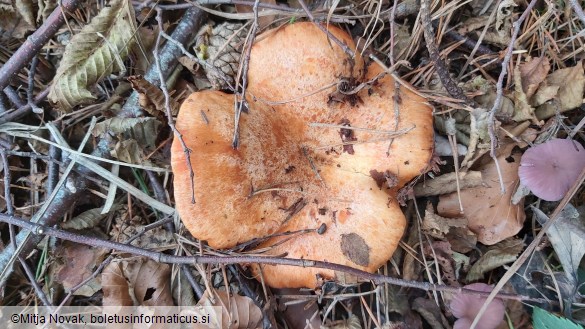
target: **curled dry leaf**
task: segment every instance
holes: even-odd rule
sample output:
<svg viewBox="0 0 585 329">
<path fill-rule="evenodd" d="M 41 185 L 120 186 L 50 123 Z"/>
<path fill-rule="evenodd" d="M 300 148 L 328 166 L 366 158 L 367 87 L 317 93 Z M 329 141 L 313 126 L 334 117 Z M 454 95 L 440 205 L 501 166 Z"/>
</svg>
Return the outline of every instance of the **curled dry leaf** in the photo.
<svg viewBox="0 0 585 329">
<path fill-rule="evenodd" d="M 337 321 L 324 325 L 322 325 L 318 328 L 323 329 L 360 329 L 363 327 L 362 326 L 359 319 L 355 314 L 351 314 L 348 319 L 344 320 Z"/>
<path fill-rule="evenodd" d="M 174 306 L 171 293 L 170 280 L 171 267 L 167 264 L 163 264 L 144 258 L 134 258 L 110 263 L 104 270 L 102 274 L 102 284 L 104 293 L 103 306 L 115 306 L 119 305 L 126 306 Z"/>
<path fill-rule="evenodd" d="M 266 254 L 334 262 L 373 272 L 390 258 L 404 230 L 405 220 L 396 200 L 398 189 L 428 168 L 433 146 L 432 114 L 425 100 L 413 93 L 405 85 L 400 89 L 399 120 L 394 116 L 395 84 L 389 75 L 381 78 L 382 69 L 373 63 L 365 76 L 362 58 L 350 60 L 340 47 L 332 46 L 325 35 L 313 24 L 308 22 L 289 25 L 270 32 L 253 46 L 251 53 L 248 91 L 257 100 L 248 102 L 250 111 L 241 115 L 237 150 L 232 145 L 234 130 L 233 96 L 214 91 L 193 93 L 183 104 L 176 125 L 191 150 L 191 163 L 196 174 L 192 191 L 185 156 L 178 139 L 174 140 L 172 150 L 175 202 L 183 222 L 193 235 L 216 248 L 228 248 L 249 240 L 280 232 L 325 228 L 325 230 L 296 236 L 270 239 L 258 248 L 271 247 Z M 334 271 L 314 268 L 294 268 L 281 266 L 253 266 L 256 275 L 262 270 L 262 278 L 273 287 L 315 287 L 324 279 L 335 279 Z M 340 29 L 331 26 L 331 32 L 353 49 L 354 45 L 350 36 Z M 333 92 L 348 96 L 341 102 L 330 102 Z M 296 101 L 280 103 L 275 102 L 292 99 Z M 201 117 L 202 110 L 208 120 Z M 192 204 L 192 192 L 196 201 Z"/>
<path fill-rule="evenodd" d="M 115 117 L 113 118 L 107 119 L 97 124 L 92 132 L 93 136 L 102 136 L 105 134 L 120 134 L 126 138 L 130 138 L 135 140 L 139 143 L 141 148 L 146 150 L 153 149 L 155 146 L 159 130 L 161 126 L 161 122 L 155 118 L 151 117 L 137 118 L 125 118 Z"/>
<path fill-rule="evenodd" d="M 221 314 L 213 314 L 210 318 L 220 318 L 221 315 L 222 322 L 221 327 L 217 327 L 217 329 L 247 329 L 262 328 L 262 320 L 263 318 L 261 309 L 248 297 L 235 294 L 231 295 L 224 291 L 213 291 L 211 296 L 209 290 L 206 290 L 204 294 L 198 302 L 197 306 L 217 306 L 221 307 Z"/>
<path fill-rule="evenodd" d="M 133 297 L 130 292 L 130 286 L 124 275 L 122 268 L 122 263 L 118 262 L 112 262 L 104 268 L 101 274 L 103 296 L 102 303 L 103 306 L 133 306 L 135 305 Z"/>
<path fill-rule="evenodd" d="M 484 157 L 481 169 L 484 185 L 461 191 L 461 199 L 465 213 L 460 213 L 457 192 L 441 196 L 437 209 L 439 215 L 446 217 L 459 217 L 464 216 L 468 221 L 470 230 L 477 235 L 478 241 L 487 245 L 492 245 L 516 234 L 522 228 L 525 217 L 523 201 L 514 206 L 511 201 L 511 197 L 519 183 L 518 170 L 520 163 L 520 154 L 510 154 L 514 144 L 507 144 L 496 158 L 501 169 L 505 193 L 501 193 L 499 180 L 495 164 L 490 157 Z"/>
<path fill-rule="evenodd" d="M 36 25 L 34 9 L 34 5 L 32 0 L 13 0 L 14 7 L 15 7 L 18 12 L 26 22 L 28 24 L 32 26 L 33 28 Z"/>
<path fill-rule="evenodd" d="M 412 303 L 412 309 L 418 313 L 424 318 L 426 322 L 430 324 L 431 328 L 450 328 L 449 324 L 443 313 L 440 308 L 435 301 L 426 298 L 418 297 Z"/>
<path fill-rule="evenodd" d="M 550 65 L 548 57 L 542 55 L 541 57 L 529 59 L 527 62 L 520 64 L 519 69 L 522 87 L 524 92 L 528 98 L 532 97 L 543 81 L 545 80 L 550 69 Z"/>
<path fill-rule="evenodd" d="M 133 89 L 139 93 L 139 105 L 152 116 L 157 118 L 162 122 L 166 122 L 166 113 L 165 96 L 161 89 L 148 81 L 141 76 L 137 75 L 128 77 L 128 80 L 131 84 Z M 171 97 L 170 104 L 171 114 L 175 115 L 178 113 L 179 103 Z"/>
<path fill-rule="evenodd" d="M 51 101 L 57 103 L 61 110 L 68 112 L 76 105 L 95 99 L 94 95 L 89 90 L 98 82 L 113 72 L 120 72 L 125 70 L 123 60 L 127 57 L 130 47 L 135 43 L 134 34 L 136 30 L 134 14 L 134 10 L 129 0 L 112 0 L 107 7 L 103 8 L 81 31 L 72 37 L 66 48 L 51 86 L 49 97 Z"/>
<path fill-rule="evenodd" d="M 576 65 L 572 67 L 558 70 L 548 75 L 546 82 L 547 86 L 553 87 L 558 86 L 558 91 L 556 98 L 560 103 L 560 112 L 562 112 L 576 108 L 582 104 L 585 91 L 585 74 L 582 61 L 578 61 Z M 551 104 L 548 102 L 537 108 L 536 113 L 537 117 L 541 119 L 545 119 L 553 116 L 556 112 L 555 104 Z"/>
</svg>

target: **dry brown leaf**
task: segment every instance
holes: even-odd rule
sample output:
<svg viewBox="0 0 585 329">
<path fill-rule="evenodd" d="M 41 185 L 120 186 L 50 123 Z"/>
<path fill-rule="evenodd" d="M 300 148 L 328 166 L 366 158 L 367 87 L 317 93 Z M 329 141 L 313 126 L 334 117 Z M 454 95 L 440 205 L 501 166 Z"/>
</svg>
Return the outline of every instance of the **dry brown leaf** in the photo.
<svg viewBox="0 0 585 329">
<path fill-rule="evenodd" d="M 146 157 L 141 147 L 136 140 L 132 139 L 128 139 L 126 140 L 117 142 L 114 148 L 110 151 L 110 155 L 114 158 L 126 163 L 145 165 L 152 166 L 152 163 L 146 159 Z"/>
<path fill-rule="evenodd" d="M 130 293 L 130 287 L 122 269 L 122 263 L 118 262 L 112 262 L 104 268 L 101 276 L 103 296 L 102 303 L 103 306 L 134 306 L 135 304 Z"/>
<path fill-rule="evenodd" d="M 103 208 L 94 208 L 84 212 L 65 222 L 61 226 L 62 228 L 67 229 L 71 229 L 80 230 L 94 227 L 100 223 L 109 213 L 102 213 Z M 111 210 L 117 210 L 115 208 Z"/>
<path fill-rule="evenodd" d="M 530 120 L 535 124 L 539 123 L 535 115 L 535 109 L 530 105 L 529 100 L 529 96 L 524 92 L 525 88 L 522 83 L 521 74 L 518 66 L 516 66 L 514 70 L 514 83 L 515 81 L 514 90 L 514 114 L 512 118 L 514 121 L 519 122 Z"/>
<path fill-rule="evenodd" d="M 527 62 L 520 64 L 519 69 L 522 86 L 524 92 L 528 98 L 531 98 L 539 87 L 541 83 L 545 80 L 548 73 L 550 69 L 550 65 L 548 57 L 542 56 L 538 58 L 530 58 Z"/>
<path fill-rule="evenodd" d="M 500 190 L 500 184 L 495 164 L 490 157 L 484 157 L 481 170 L 484 183 L 485 185 L 461 191 L 461 199 L 464 209 L 464 214 L 460 214 L 458 198 L 456 193 L 441 196 L 437 209 L 439 215 L 446 217 L 458 217 L 465 216 L 469 223 L 469 229 L 477 235 L 480 242 L 487 245 L 492 245 L 516 234 L 522 228 L 525 217 L 523 201 L 516 205 L 511 204 L 511 197 L 519 183 L 518 170 L 520 159 L 520 154 L 510 154 L 514 144 L 508 144 L 501 149 L 497 159 L 500 166 L 506 191 L 503 195 Z"/>
<path fill-rule="evenodd" d="M 255 305 L 253 301 L 248 297 L 237 295 L 230 295 L 224 291 L 212 291 L 213 296 L 210 296 L 210 291 L 206 290 L 204 294 L 196 306 L 220 306 L 221 308 L 222 328 L 229 329 L 245 329 L 262 328 L 262 313 L 259 307 Z M 220 314 L 212 314 L 212 318 L 217 318 Z"/>
<path fill-rule="evenodd" d="M 549 75 L 546 80 L 547 86 L 559 86 L 557 97 L 560 103 L 559 111 L 562 112 L 573 109 L 580 106 L 582 104 L 585 90 L 585 75 L 582 61 L 578 61 L 575 66 L 568 68 L 557 70 Z M 538 117 L 544 119 L 553 116 L 555 113 L 555 105 L 547 103 L 539 107 L 536 113 Z"/>
<path fill-rule="evenodd" d="M 172 233 L 162 228 L 157 228 L 144 232 L 144 226 L 141 217 L 135 216 L 129 220 L 128 216 L 131 214 L 125 212 L 116 217 L 115 223 L 110 232 L 111 239 L 114 241 L 124 243 L 129 239 L 133 237 L 140 232 L 143 232 L 139 238 L 132 240 L 131 245 L 149 249 L 155 249 L 161 251 L 171 249 L 175 246 Z"/>
<path fill-rule="evenodd" d="M 141 76 L 137 75 L 128 77 L 128 80 L 131 84 L 133 89 L 139 93 L 139 103 L 142 108 L 154 117 L 166 123 L 166 113 L 165 98 L 164 94 L 160 88 L 152 84 Z M 178 113 L 179 103 L 171 97 L 170 102 L 171 113 L 175 115 Z"/>
<path fill-rule="evenodd" d="M 170 276 L 171 272 L 171 265 L 159 263 L 149 259 L 143 259 L 140 261 L 126 262 L 124 269 L 124 274 L 128 279 L 130 284 L 133 288 L 135 297 L 139 305 L 152 306 L 173 306 L 174 304 L 172 297 Z"/>
<path fill-rule="evenodd" d="M 72 288 L 76 286 L 92 275 L 96 267 L 103 259 L 108 251 L 101 248 L 96 248 L 89 246 L 65 241 L 57 248 L 57 265 L 52 271 L 55 275 L 55 281 L 61 283 L 65 292 L 69 292 Z M 74 295 L 85 296 L 89 297 L 93 295 L 102 288 L 99 279 L 95 278 L 74 292 Z"/>
<path fill-rule="evenodd" d="M 465 253 L 471 250 L 476 246 L 477 240 L 477 236 L 468 229 L 468 220 L 462 217 L 458 218 L 448 218 L 439 216 L 435 213 L 432 205 L 428 204 L 425 212 L 425 216 L 423 220 L 422 227 L 423 232 L 435 238 L 449 241 L 453 250 L 461 253 Z"/>
<path fill-rule="evenodd" d="M 432 204 L 429 203 L 427 206 L 421 229 L 427 234 L 438 239 L 444 239 L 446 235 L 450 230 L 450 229 L 455 227 L 464 228 L 468 227 L 467 219 L 462 217 L 456 218 L 446 218 L 435 214 Z"/>
<path fill-rule="evenodd" d="M 102 284 L 104 293 L 103 306 L 173 306 L 174 304 L 171 293 L 170 280 L 171 267 L 167 264 L 161 264 L 145 258 L 134 258 L 110 263 L 104 270 L 102 274 Z"/>
<path fill-rule="evenodd" d="M 485 273 L 504 265 L 515 261 L 524 248 L 524 244 L 522 240 L 513 238 L 509 238 L 498 243 L 498 244 L 491 246 L 487 252 L 483 254 L 479 260 L 474 263 L 467 276 L 465 282 L 473 282 L 483 278 L 484 274 Z"/>
<path fill-rule="evenodd" d="M 126 118 L 114 117 L 98 123 L 92 132 L 93 136 L 102 136 L 105 134 L 121 134 L 127 139 L 134 139 L 139 143 L 142 149 L 147 150 L 155 148 L 156 140 L 162 122 L 153 117 L 133 118 Z"/>
<path fill-rule="evenodd" d="M 39 22 L 44 22 L 47 18 L 57 6 L 58 4 L 58 0 L 40 0 L 38 1 L 39 11 L 38 9 L 36 20 Z"/>
</svg>

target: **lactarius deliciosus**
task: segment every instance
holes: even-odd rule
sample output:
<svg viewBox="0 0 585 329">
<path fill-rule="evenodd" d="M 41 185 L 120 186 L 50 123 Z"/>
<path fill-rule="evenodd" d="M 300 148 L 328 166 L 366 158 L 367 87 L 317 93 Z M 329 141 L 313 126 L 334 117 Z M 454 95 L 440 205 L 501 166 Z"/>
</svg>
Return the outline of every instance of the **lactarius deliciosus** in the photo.
<svg viewBox="0 0 585 329">
<path fill-rule="evenodd" d="M 234 129 L 234 96 L 216 91 L 195 92 L 182 104 L 176 125 L 191 151 L 191 162 L 195 175 L 192 192 L 185 155 L 177 137 L 172 146 L 172 161 L 176 206 L 184 224 L 194 237 L 206 241 L 213 248 L 229 248 L 247 241 L 289 231 L 313 229 L 310 233 L 272 237 L 255 247 L 267 255 L 327 261 L 373 272 L 391 257 L 404 231 L 405 220 L 397 201 L 398 190 L 415 177 L 427 171 L 433 147 L 432 112 L 430 106 L 408 86 L 398 84 L 375 63 L 366 68 L 361 57 L 352 59 L 312 23 L 295 23 L 259 36 L 252 49 L 248 75 L 249 113 L 242 113 L 239 125 L 239 147 L 232 148 Z M 316 287 L 326 280 L 337 278 L 334 271 L 312 268 L 297 268 L 278 265 L 252 265 L 254 273 L 272 287 Z M 343 30 L 333 27 L 329 31 L 353 51 L 354 43 Z"/>
</svg>

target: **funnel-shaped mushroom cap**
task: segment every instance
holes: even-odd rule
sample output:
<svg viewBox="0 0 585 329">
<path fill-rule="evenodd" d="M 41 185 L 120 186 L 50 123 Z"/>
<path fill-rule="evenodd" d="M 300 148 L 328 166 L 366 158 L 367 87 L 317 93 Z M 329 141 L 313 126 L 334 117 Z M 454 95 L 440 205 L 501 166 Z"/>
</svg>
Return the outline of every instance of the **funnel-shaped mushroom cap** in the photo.
<svg viewBox="0 0 585 329">
<path fill-rule="evenodd" d="M 182 105 L 176 124 L 191 151 L 191 161 L 195 175 L 195 204 L 191 203 L 191 191 L 186 161 L 178 138 L 172 144 L 172 160 L 176 206 L 184 224 L 195 237 L 206 241 L 214 248 L 226 248 L 254 239 L 281 232 L 320 228 L 323 224 L 328 228 L 321 234 L 315 232 L 270 239 L 257 248 L 270 248 L 265 254 L 334 262 L 373 272 L 387 261 L 395 250 L 405 226 L 405 220 L 396 200 L 397 189 L 416 175 L 425 171 L 431 157 L 433 141 L 431 109 L 424 100 L 403 87 L 396 107 L 400 117 L 395 119 L 394 82 L 389 76 L 358 92 L 359 102 L 352 105 L 350 101 L 331 102 L 330 98 L 341 78 L 355 76 L 355 69 L 364 66 L 359 58 L 352 63 L 338 47 L 329 43 L 325 34 L 309 23 L 296 23 L 259 37 L 260 41 L 252 48 L 248 92 L 255 98 L 249 100 L 249 111 L 241 116 L 238 149 L 231 148 L 234 125 L 233 96 L 213 91 L 193 93 Z M 256 273 L 261 270 L 265 281 L 273 287 L 317 287 L 322 279 L 335 279 L 333 271 L 311 268 L 296 268 L 284 266 L 254 266 Z M 331 32 L 353 49 L 353 41 L 342 31 L 333 27 Z M 362 82 L 375 77 L 382 70 L 371 66 L 366 77 L 358 77 Z M 388 135 L 397 128 L 409 130 L 398 136 Z M 282 85 L 269 86 L 266 80 L 281 81 Z M 292 99 L 296 101 L 277 105 L 272 102 Z M 300 62 L 312 63 L 308 68 Z M 314 93 L 308 97 L 298 97 L 308 93 Z"/>
<path fill-rule="evenodd" d="M 538 197 L 547 201 L 557 201 L 563 198 L 565 194 L 570 188 L 577 178 L 585 166 L 585 151 L 582 145 L 574 140 L 564 139 L 554 139 L 528 149 L 521 158 L 521 162 L 519 170 L 519 176 L 522 184 L 526 186 Z"/>
</svg>

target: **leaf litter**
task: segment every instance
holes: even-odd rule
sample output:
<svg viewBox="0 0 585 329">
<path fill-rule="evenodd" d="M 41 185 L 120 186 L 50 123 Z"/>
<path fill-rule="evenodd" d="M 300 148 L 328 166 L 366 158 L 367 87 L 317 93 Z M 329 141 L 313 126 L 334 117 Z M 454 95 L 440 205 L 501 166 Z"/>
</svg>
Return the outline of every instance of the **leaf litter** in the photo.
<svg viewBox="0 0 585 329">
<path fill-rule="evenodd" d="M 461 104 L 436 83 L 439 79 L 423 41 L 419 2 L 407 0 L 393 3 L 336 1 L 330 6 L 311 1 L 259 1 L 259 29 L 264 30 L 306 19 L 305 5 L 319 19 L 347 28 L 359 45 L 367 45 L 360 53 L 380 59 L 395 70 L 393 74 L 425 95 L 434 107 L 437 139 L 443 143 L 433 172 L 422 175 L 409 195 L 417 196 L 403 208 L 410 223 L 399 249 L 379 274 L 454 287 L 476 282 L 497 284 L 514 261 L 524 261 L 517 273 L 527 288 L 510 281 L 505 290 L 515 296 L 546 299 L 534 302 L 534 329 L 585 323 L 581 285 L 585 282 L 582 239 L 585 190 L 578 186 L 555 218 L 556 202 L 542 201 L 520 186 L 517 172 L 521 155 L 528 148 L 554 138 L 570 138 L 583 145 L 585 83 L 583 42 L 585 23 L 568 2 L 539 4 L 521 27 L 501 96 L 495 88 L 503 55 L 510 44 L 513 25 L 529 2 L 472 0 L 467 3 L 443 2 L 431 7 L 436 40 L 453 77 L 475 104 Z M 162 27 L 170 35 L 186 9 L 170 10 L 167 1 L 156 5 L 140 1 L 113 0 L 103 3 L 87 0 L 84 11 L 63 13 L 67 21 L 41 50 L 35 71 L 31 72 L 29 62 L 19 68 L 0 96 L 1 152 L 8 157 L 0 163 L 10 191 L 0 199 L 0 210 L 25 218 L 32 218 L 55 186 L 55 173 L 64 170 L 68 159 L 58 154 L 42 132 L 48 122 L 58 123 L 73 150 L 80 144 L 92 116 L 99 118 L 84 154 L 105 148 L 98 156 L 137 166 L 168 168 L 170 139 L 179 137 L 168 128 L 167 103 L 173 116 L 188 93 L 204 88 L 224 88 L 241 83 L 246 43 L 256 10 L 249 4 L 214 6 L 208 21 L 190 35 L 184 46 L 192 57 L 183 57 L 165 78 L 166 89 L 146 74 L 155 61 L 151 55 Z M 298 313 L 297 325 L 321 323 L 322 328 L 391 327 L 395 326 L 444 328 L 456 322 L 443 298 L 447 293 L 364 283 L 349 273 L 339 282 L 324 282 L 318 290 L 278 294 L 248 277 L 247 263 L 236 266 L 196 265 L 188 270 L 198 288 L 177 281 L 185 276 L 178 264 L 163 264 L 128 254 L 111 252 L 99 247 L 44 240 L 24 261 L 38 270 L 37 282 L 45 289 L 61 289 L 76 303 L 87 297 L 97 298 L 105 305 L 176 305 L 182 290 L 191 303 L 221 305 L 223 327 L 243 328 L 276 327 L 286 323 L 287 296 L 310 304 Z M 82 198 L 52 200 L 59 229 L 154 250 L 174 251 L 184 255 L 217 255 L 217 251 L 191 239 L 177 220 L 175 232 L 166 227 L 174 221 L 119 189 L 113 210 L 102 214 L 109 183 L 100 176 L 74 174 L 92 184 Z M 57 4 L 53 1 L 0 1 L 0 62 L 5 66 L 31 33 L 42 28 Z M 123 167 L 116 175 L 164 203 L 173 204 L 170 176 Z M 4 305 L 22 305 L 40 297 L 33 287 L 22 285 L 8 288 L 2 299 Z M 513 327 L 527 327 L 533 309 L 506 302 Z M 495 115 L 495 134 L 490 132 L 489 110 L 499 97 L 503 100 Z M 42 139 L 29 137 L 14 122 L 37 128 Z M 135 96 L 115 88 L 128 80 L 134 85 Z M 519 256 L 532 243 L 539 244 L 529 261 Z M 136 112 L 124 112 L 123 107 L 132 96 L 137 98 Z M 543 240 L 533 240 L 548 221 L 553 221 Z M 41 107 L 42 115 L 30 113 L 31 103 Z M 165 22 L 157 25 L 155 7 L 161 12 Z M 16 270 L 12 275 L 27 283 L 28 278 Z M 496 144 L 497 164 L 488 156 Z M 402 60 L 410 66 L 392 66 Z M 453 159 L 453 150 L 458 150 L 460 158 Z"/>
</svg>

